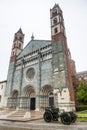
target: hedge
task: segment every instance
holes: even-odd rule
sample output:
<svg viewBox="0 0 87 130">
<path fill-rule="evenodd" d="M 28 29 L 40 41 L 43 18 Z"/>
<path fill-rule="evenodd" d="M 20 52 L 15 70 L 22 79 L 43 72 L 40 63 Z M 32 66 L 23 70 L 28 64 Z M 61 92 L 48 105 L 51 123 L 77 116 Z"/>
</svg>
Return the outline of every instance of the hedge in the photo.
<svg viewBox="0 0 87 130">
<path fill-rule="evenodd" d="M 81 105 L 83 106 L 78 106 L 76 107 L 76 111 L 80 111 L 87 110 L 87 105 Z"/>
</svg>

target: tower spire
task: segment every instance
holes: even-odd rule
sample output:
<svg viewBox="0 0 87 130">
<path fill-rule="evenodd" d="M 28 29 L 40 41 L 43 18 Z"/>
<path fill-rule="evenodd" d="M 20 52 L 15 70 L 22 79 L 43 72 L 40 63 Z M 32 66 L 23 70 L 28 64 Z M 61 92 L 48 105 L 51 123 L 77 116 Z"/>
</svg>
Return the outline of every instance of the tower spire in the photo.
<svg viewBox="0 0 87 130">
<path fill-rule="evenodd" d="M 20 28 L 17 32 L 18 33 L 24 34 L 23 33 L 21 27 Z"/>
</svg>

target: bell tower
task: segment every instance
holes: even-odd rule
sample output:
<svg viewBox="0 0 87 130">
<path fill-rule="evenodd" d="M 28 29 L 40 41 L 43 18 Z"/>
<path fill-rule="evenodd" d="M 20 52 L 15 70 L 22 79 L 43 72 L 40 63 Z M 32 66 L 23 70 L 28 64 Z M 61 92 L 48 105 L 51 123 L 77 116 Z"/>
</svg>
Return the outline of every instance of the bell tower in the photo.
<svg viewBox="0 0 87 130">
<path fill-rule="evenodd" d="M 60 105 L 61 107 L 61 104 L 63 109 L 63 104 L 67 104 L 66 106 L 70 108 L 70 109 L 73 107 L 69 106 L 70 102 L 71 104 L 72 102 L 74 107 L 74 93 L 72 81 L 72 77 L 70 67 L 71 69 L 71 62 L 70 64 L 71 59 L 69 53 L 70 55 L 69 50 L 67 44 L 67 40 L 65 30 L 63 15 L 63 13 L 61 9 L 58 4 L 55 4 L 53 8 L 51 9 L 50 10 L 50 15 L 51 31 L 51 35 L 52 51 L 52 60 L 53 76 L 53 84 L 54 90 L 55 92 L 59 92 L 61 94 L 58 94 L 58 102 Z"/>
<path fill-rule="evenodd" d="M 17 32 L 16 34 L 15 32 L 13 43 L 11 54 L 10 63 L 15 61 L 16 60 L 16 56 L 22 51 L 23 47 L 24 39 L 24 35 L 21 29 L 21 27 Z"/>
<path fill-rule="evenodd" d="M 62 11 L 58 4 L 55 4 L 53 8 L 51 10 L 50 8 L 50 13 L 51 27 L 51 35 L 53 45 L 56 41 L 64 40 L 66 36 L 65 33 L 64 21 Z"/>
<path fill-rule="evenodd" d="M 9 97 L 10 96 L 12 96 L 13 84 L 15 70 L 16 58 L 18 54 L 22 51 L 23 47 L 24 39 L 24 35 L 21 29 L 21 28 L 16 32 L 18 33 L 15 33 L 12 47 L 11 53 L 9 66 L 8 70 L 7 81 L 7 88 L 5 92 L 5 95 Z"/>
</svg>

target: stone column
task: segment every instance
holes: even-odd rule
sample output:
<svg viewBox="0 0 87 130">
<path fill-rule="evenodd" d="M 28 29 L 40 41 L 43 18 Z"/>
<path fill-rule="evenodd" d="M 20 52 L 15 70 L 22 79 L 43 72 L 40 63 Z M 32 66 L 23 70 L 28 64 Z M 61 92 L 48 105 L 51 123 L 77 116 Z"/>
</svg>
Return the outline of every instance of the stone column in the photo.
<svg viewBox="0 0 87 130">
<path fill-rule="evenodd" d="M 38 94 L 36 97 L 36 107 L 35 111 L 40 111 L 40 96 Z"/>
</svg>

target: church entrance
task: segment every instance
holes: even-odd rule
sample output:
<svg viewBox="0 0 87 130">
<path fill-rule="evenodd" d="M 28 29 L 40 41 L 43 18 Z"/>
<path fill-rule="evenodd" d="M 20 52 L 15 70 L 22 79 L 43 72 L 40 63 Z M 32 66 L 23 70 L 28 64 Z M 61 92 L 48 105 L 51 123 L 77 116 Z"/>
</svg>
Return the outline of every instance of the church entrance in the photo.
<svg viewBox="0 0 87 130">
<path fill-rule="evenodd" d="M 18 90 L 13 90 L 12 95 L 12 97 L 9 97 L 7 101 L 7 106 L 8 108 L 12 108 L 16 109 L 16 108 L 18 104 Z"/>
<path fill-rule="evenodd" d="M 49 106 L 53 107 L 54 105 L 54 97 L 49 97 Z"/>
<path fill-rule="evenodd" d="M 35 110 L 36 99 L 33 97 L 31 98 L 30 99 L 30 110 Z"/>
<path fill-rule="evenodd" d="M 41 99 L 42 103 L 41 101 L 41 106 L 44 108 L 50 106 L 54 106 L 54 100 L 53 91 L 53 87 L 50 85 L 46 85 L 42 88 L 42 92 L 43 98 Z"/>
<path fill-rule="evenodd" d="M 25 97 L 30 100 L 27 100 L 28 108 L 31 110 L 35 110 L 36 106 L 36 97 L 35 99 L 36 95 L 35 91 L 33 87 L 34 86 L 29 86 L 29 85 L 24 88 Z"/>
</svg>

